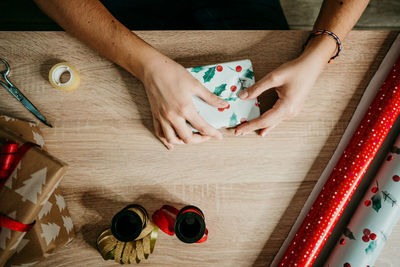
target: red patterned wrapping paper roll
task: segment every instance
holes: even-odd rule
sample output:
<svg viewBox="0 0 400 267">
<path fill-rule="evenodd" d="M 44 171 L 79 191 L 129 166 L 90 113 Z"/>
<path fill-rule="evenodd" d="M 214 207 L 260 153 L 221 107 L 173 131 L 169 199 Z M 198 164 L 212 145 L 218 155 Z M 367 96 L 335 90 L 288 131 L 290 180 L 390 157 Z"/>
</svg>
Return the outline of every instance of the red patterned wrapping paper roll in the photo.
<svg viewBox="0 0 400 267">
<path fill-rule="evenodd" d="M 400 111 L 400 67 L 400 58 L 398 58 L 391 71 L 372 102 L 354 134 L 311 208 L 284 254 L 280 260 L 279 266 L 312 266 L 352 196 L 359 184 L 396 119 Z"/>
</svg>

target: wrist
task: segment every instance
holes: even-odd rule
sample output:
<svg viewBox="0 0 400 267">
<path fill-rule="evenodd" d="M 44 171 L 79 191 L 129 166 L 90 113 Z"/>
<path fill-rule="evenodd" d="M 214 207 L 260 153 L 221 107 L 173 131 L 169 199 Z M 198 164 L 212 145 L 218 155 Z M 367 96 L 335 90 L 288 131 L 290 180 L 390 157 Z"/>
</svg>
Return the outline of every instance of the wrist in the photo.
<svg viewBox="0 0 400 267">
<path fill-rule="evenodd" d="M 324 35 L 320 35 L 312 38 L 309 41 L 304 49 L 304 50 L 300 57 L 308 58 L 312 58 L 315 62 L 320 64 L 324 66 L 328 63 L 332 56 L 335 55 L 337 48 L 336 41 L 332 38 L 330 36 Z"/>
</svg>

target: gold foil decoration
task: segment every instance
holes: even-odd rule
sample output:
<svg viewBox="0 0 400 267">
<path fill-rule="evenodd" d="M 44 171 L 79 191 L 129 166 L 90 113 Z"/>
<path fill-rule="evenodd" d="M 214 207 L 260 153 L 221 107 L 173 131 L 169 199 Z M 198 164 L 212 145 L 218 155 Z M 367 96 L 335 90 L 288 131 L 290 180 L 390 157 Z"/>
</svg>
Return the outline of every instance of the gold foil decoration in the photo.
<svg viewBox="0 0 400 267">
<path fill-rule="evenodd" d="M 155 245 L 158 235 L 158 227 L 154 226 L 151 222 L 148 222 L 147 227 L 143 230 L 150 229 L 150 231 L 147 230 L 147 235 L 141 238 L 143 232 L 141 234 L 135 241 L 125 242 L 118 241 L 112 234 L 110 229 L 106 229 L 98 236 L 97 241 L 97 250 L 102 254 L 103 259 L 108 260 L 113 259 L 117 262 L 123 264 L 138 264 L 142 260 L 147 259 L 149 255 L 153 253 Z M 152 226 L 151 230 L 148 226 Z"/>
</svg>

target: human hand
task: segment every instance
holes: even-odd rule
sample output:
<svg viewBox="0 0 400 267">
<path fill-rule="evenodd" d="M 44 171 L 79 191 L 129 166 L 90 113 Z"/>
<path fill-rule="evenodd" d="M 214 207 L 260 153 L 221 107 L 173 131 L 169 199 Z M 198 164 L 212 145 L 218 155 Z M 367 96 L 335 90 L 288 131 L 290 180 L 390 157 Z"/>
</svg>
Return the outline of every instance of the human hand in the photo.
<svg viewBox="0 0 400 267">
<path fill-rule="evenodd" d="M 206 122 L 198 113 L 192 101 L 192 96 L 197 96 L 212 106 L 219 108 L 228 107 L 228 103 L 209 91 L 184 68 L 173 60 L 157 52 L 144 69 L 142 80 L 150 103 L 153 119 L 155 134 L 169 150 L 173 149 L 175 145 L 182 144 L 191 144 L 204 142 L 212 137 L 222 140 L 222 134 Z M 194 134 L 186 122 L 189 122 L 200 134 Z"/>
<path fill-rule="evenodd" d="M 268 74 L 252 86 L 241 92 L 239 96 L 242 100 L 253 99 L 257 97 L 266 90 L 275 89 L 279 98 L 273 107 L 258 118 L 242 124 L 237 127 L 235 131 L 235 135 L 244 135 L 252 131 L 260 129 L 259 134 L 264 137 L 267 133 L 285 119 L 294 117 L 298 114 L 304 101 L 327 61 L 317 60 L 312 56 L 302 56 L 284 64 Z"/>
</svg>

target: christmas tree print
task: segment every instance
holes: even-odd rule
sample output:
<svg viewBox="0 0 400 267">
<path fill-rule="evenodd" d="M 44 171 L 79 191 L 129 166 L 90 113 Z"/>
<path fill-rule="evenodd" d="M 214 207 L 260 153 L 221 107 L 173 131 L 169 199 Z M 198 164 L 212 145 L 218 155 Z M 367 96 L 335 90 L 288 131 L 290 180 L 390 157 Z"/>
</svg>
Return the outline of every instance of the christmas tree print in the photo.
<svg viewBox="0 0 400 267">
<path fill-rule="evenodd" d="M 50 212 L 53 205 L 51 202 L 48 201 L 46 202 L 42 205 L 42 208 L 39 213 L 38 216 L 39 219 L 43 219 L 41 218 L 46 215 Z"/>
<path fill-rule="evenodd" d="M 202 66 L 198 66 L 200 67 L 194 67 L 190 70 L 195 73 L 199 73 L 200 71 L 204 70 L 204 67 Z"/>
<path fill-rule="evenodd" d="M 350 239 L 355 240 L 356 238 L 354 236 L 353 232 L 348 228 L 345 229 L 343 234 Z"/>
<path fill-rule="evenodd" d="M 46 224 L 41 224 L 42 231 L 41 235 L 45 240 L 48 246 L 51 241 L 56 239 L 59 233 L 60 229 L 60 228 L 57 224 L 53 223 L 50 223 Z"/>
<path fill-rule="evenodd" d="M 44 140 L 42 136 L 38 133 L 34 131 L 32 131 L 33 133 L 33 137 L 37 145 L 40 145 L 38 146 L 43 147 L 45 143 L 44 144 Z"/>
<path fill-rule="evenodd" d="M 2 228 L 0 234 L 0 248 L 3 250 L 5 250 L 6 246 L 7 240 L 10 239 L 11 235 L 11 230 L 9 228 L 3 227 Z"/>
<path fill-rule="evenodd" d="M 17 174 L 18 172 L 21 168 L 21 160 L 11 174 L 9 178 L 5 184 L 5 186 L 11 189 L 12 189 L 12 183 L 13 179 L 17 179 Z"/>
<path fill-rule="evenodd" d="M 244 77 L 251 79 L 253 79 L 254 75 L 254 73 L 251 69 L 247 69 L 244 75 Z"/>
<path fill-rule="evenodd" d="M 56 194 L 55 195 L 56 199 L 56 203 L 60 211 L 62 211 L 66 206 L 65 200 L 64 200 L 63 196 Z"/>
<path fill-rule="evenodd" d="M 23 237 L 24 237 L 26 233 L 22 233 L 22 234 L 10 249 L 11 250 L 17 249 L 18 253 L 29 241 L 28 239 L 23 239 Z M 22 248 L 18 248 L 21 246 L 22 246 Z"/>
<path fill-rule="evenodd" d="M 0 233 L 0 248 L 3 250 L 5 250 L 7 243 L 8 239 L 10 239 L 11 235 L 11 230 L 9 228 L 3 227 L 2 226 Z M 8 214 L 8 217 L 12 219 L 15 219 L 16 215 L 16 211 L 11 212 L 13 213 Z"/>
<path fill-rule="evenodd" d="M 222 93 L 223 92 L 226 90 L 226 85 L 228 84 L 222 84 L 216 87 L 215 88 L 215 89 L 213 93 L 218 96 L 220 96 Z"/>
<path fill-rule="evenodd" d="M 46 167 L 32 174 L 30 178 L 24 181 L 24 186 L 20 187 L 14 191 L 22 196 L 22 200 L 24 201 L 28 200 L 35 204 L 37 204 L 37 197 L 39 193 L 40 195 L 42 191 L 42 187 L 46 182 L 47 167 Z"/>
<path fill-rule="evenodd" d="M 216 66 L 210 68 L 204 73 L 203 77 L 204 83 L 208 82 L 214 77 L 216 69 Z"/>
<path fill-rule="evenodd" d="M 233 113 L 230 119 L 229 126 L 236 126 L 238 123 L 237 117 L 236 113 Z"/>
<path fill-rule="evenodd" d="M 44 205 L 44 203 L 48 201 L 51 196 L 54 192 L 55 190 L 58 186 L 62 179 L 62 178 L 58 180 L 52 189 L 44 199 L 43 198 L 42 205 Z"/>
<path fill-rule="evenodd" d="M 71 233 L 69 232 L 73 229 L 73 225 L 71 217 L 66 216 L 62 216 L 63 222 L 63 224 L 68 234 L 69 233 Z"/>
</svg>

